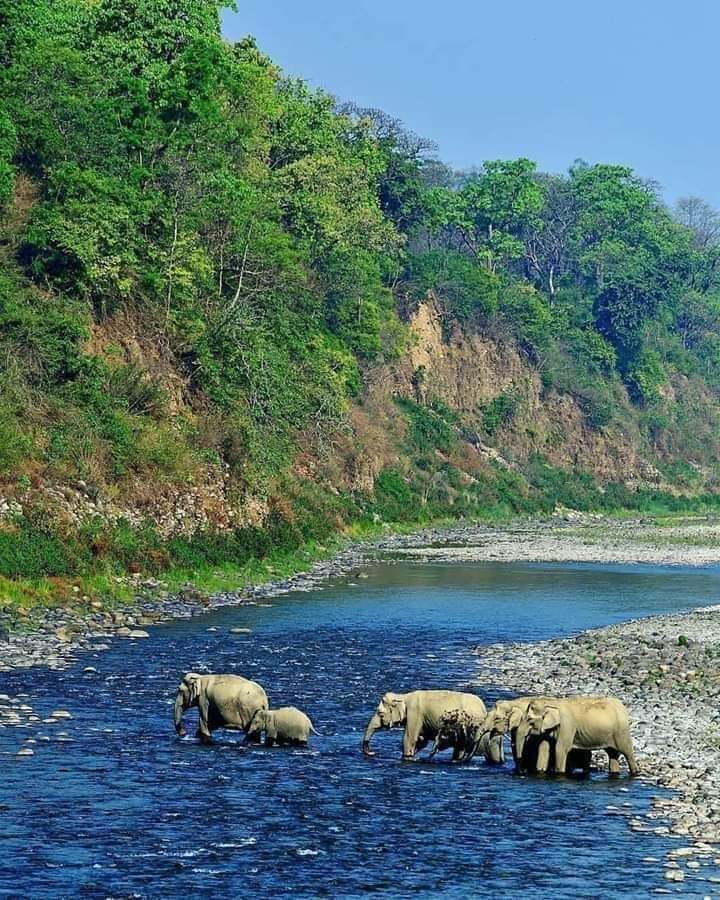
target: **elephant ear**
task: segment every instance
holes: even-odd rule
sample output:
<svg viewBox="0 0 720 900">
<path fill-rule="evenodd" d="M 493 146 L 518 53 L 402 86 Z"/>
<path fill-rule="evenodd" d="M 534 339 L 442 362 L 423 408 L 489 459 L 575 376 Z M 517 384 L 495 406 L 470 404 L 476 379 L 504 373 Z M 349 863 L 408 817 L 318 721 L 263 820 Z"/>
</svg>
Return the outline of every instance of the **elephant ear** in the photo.
<svg viewBox="0 0 720 900">
<path fill-rule="evenodd" d="M 188 689 L 190 702 L 193 702 L 198 699 L 200 688 L 200 682 L 201 676 L 197 673 L 187 673 L 183 680 Z"/>
<path fill-rule="evenodd" d="M 547 707 L 543 715 L 542 724 L 542 731 L 550 731 L 556 728 L 560 725 L 560 711 L 558 707 Z"/>
<path fill-rule="evenodd" d="M 400 724 L 405 721 L 407 713 L 406 712 L 406 704 L 404 700 L 394 695 L 390 705 L 391 717 L 394 724 Z"/>
<path fill-rule="evenodd" d="M 518 727 L 523 717 L 523 713 L 522 709 L 518 707 L 514 707 L 510 712 L 506 719 L 508 728 L 513 729 Z"/>
</svg>

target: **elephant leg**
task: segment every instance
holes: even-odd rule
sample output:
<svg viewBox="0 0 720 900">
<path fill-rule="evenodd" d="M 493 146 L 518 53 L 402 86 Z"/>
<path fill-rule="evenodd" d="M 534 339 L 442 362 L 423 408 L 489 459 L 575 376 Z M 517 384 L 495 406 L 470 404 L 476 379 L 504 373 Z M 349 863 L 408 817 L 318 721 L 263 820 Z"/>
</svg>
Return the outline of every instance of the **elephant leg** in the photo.
<svg viewBox="0 0 720 900">
<path fill-rule="evenodd" d="M 513 759 L 516 774 L 524 774 L 525 770 L 523 762 L 523 753 L 518 741 L 518 728 L 510 729 L 510 740 Z"/>
<path fill-rule="evenodd" d="M 633 777 L 639 775 L 639 769 L 629 737 L 627 740 L 618 741 L 618 750 L 625 758 L 627 762 L 630 774 Z"/>
<path fill-rule="evenodd" d="M 546 740 L 542 740 L 537 749 L 537 753 L 536 770 L 537 774 L 544 775 L 548 772 L 550 755 L 550 743 Z M 556 770 L 560 771 L 564 771 L 564 769 L 559 769 L 559 767 L 556 758 Z"/>
<path fill-rule="evenodd" d="M 213 743 L 212 737 L 209 731 L 205 729 L 200 725 L 197 730 L 196 735 L 200 742 L 206 745 L 209 745 Z"/>
<path fill-rule="evenodd" d="M 415 754 L 417 750 L 420 739 L 421 723 L 408 719 L 403 738 L 403 759 L 410 760 L 414 759 Z"/>
<path fill-rule="evenodd" d="M 533 739 L 528 733 L 528 726 L 522 722 L 514 731 L 514 735 L 512 739 L 514 754 L 516 761 L 516 773 L 522 774 L 532 769 L 532 765 L 528 766 L 528 761 L 533 759 L 533 753 L 529 752 L 528 741 L 535 743 Z"/>
<path fill-rule="evenodd" d="M 493 762 L 499 765 L 505 764 L 505 756 L 504 741 L 502 735 L 499 735 L 490 742 L 491 754 L 493 757 Z"/>
<path fill-rule="evenodd" d="M 590 777 L 590 772 L 592 760 L 592 750 L 582 751 L 582 767 L 583 777 L 586 779 Z"/>
<path fill-rule="evenodd" d="M 210 717 L 209 704 L 206 698 L 201 697 L 198 704 L 199 714 L 199 720 L 197 736 L 203 744 L 212 744 L 212 739 L 210 725 Z"/>
<path fill-rule="evenodd" d="M 558 739 L 555 746 L 555 769 L 556 773 L 563 774 L 565 773 L 567 764 L 567 759 L 570 748 L 562 741 Z M 542 751 L 542 745 L 537 755 L 539 759 Z M 543 745 L 547 745 L 547 742 L 543 742 Z"/>
<path fill-rule="evenodd" d="M 620 773 L 619 758 L 619 754 L 617 749 L 613 747 L 607 747 L 606 750 L 609 760 L 609 772 L 611 776 L 618 776 Z"/>
<path fill-rule="evenodd" d="M 452 761 L 457 762 L 461 760 L 463 753 L 462 747 L 455 745 L 453 747 Z"/>
<path fill-rule="evenodd" d="M 266 734 L 264 745 L 264 746 L 269 747 L 271 747 L 275 745 L 276 741 L 275 737 L 273 737 L 268 734 Z"/>
</svg>

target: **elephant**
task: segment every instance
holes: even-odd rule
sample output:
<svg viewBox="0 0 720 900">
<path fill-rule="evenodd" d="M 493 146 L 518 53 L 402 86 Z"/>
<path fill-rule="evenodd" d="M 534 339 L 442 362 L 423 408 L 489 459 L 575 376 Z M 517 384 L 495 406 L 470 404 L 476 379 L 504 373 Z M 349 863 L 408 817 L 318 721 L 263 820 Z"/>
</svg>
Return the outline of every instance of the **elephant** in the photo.
<svg viewBox="0 0 720 900">
<path fill-rule="evenodd" d="M 265 690 L 257 683 L 237 675 L 225 674 L 209 674 L 205 675 L 189 672 L 183 678 L 178 688 L 174 708 L 174 723 L 177 734 L 182 737 L 186 734 L 183 724 L 183 712 L 197 705 L 199 709 L 199 721 L 197 736 L 205 744 L 212 743 L 211 732 L 219 728 L 223 728 L 246 731 L 256 711 L 268 708 L 268 699 Z"/>
<path fill-rule="evenodd" d="M 526 696 L 508 700 L 497 701 L 495 705 L 488 713 L 483 723 L 482 728 L 483 733 L 490 742 L 498 741 L 502 744 L 504 734 L 509 733 L 512 753 L 516 772 L 520 773 L 534 770 L 538 761 L 547 768 L 547 763 L 549 756 L 549 741 L 535 741 L 533 747 L 525 746 L 526 742 L 524 733 L 521 746 L 524 752 L 520 751 L 517 739 L 518 728 L 531 702 L 536 699 L 552 699 Z"/>
<path fill-rule="evenodd" d="M 463 711 L 479 719 L 484 719 L 487 710 L 481 698 L 473 694 L 447 690 L 418 690 L 406 693 L 388 692 L 384 694 L 368 723 L 363 737 L 362 750 L 367 757 L 375 754 L 370 748 L 371 738 L 377 730 L 404 727 L 402 754 L 404 760 L 413 760 L 416 752 L 437 736 L 443 714 L 455 710 Z"/>
<path fill-rule="evenodd" d="M 504 734 L 509 733 L 516 774 L 524 774 L 545 771 L 552 767 L 554 746 L 550 740 L 528 734 L 525 716 L 531 702 L 541 700 L 552 702 L 555 698 L 531 696 L 527 696 L 508 700 L 499 700 L 488 713 L 482 725 L 483 736 L 491 743 L 497 740 L 502 741 Z M 591 751 L 573 750 L 568 756 L 566 766 L 566 774 L 570 774 L 575 769 L 582 769 L 588 775 L 591 761 Z"/>
<path fill-rule="evenodd" d="M 251 739 L 265 731 L 265 746 L 272 746 L 276 743 L 284 745 L 306 746 L 311 732 L 318 735 L 309 718 L 305 713 L 295 707 L 284 707 L 276 709 L 257 709 L 247 729 L 247 736 Z"/>
<path fill-rule="evenodd" d="M 458 708 L 443 713 L 438 724 L 438 731 L 429 755 L 428 759 L 432 758 L 438 752 L 449 748 L 453 749 L 452 761 L 468 761 L 479 749 L 484 752 L 489 762 L 503 762 L 502 757 L 495 756 L 488 742 L 481 740 L 483 719 Z M 500 743 L 500 751 L 503 749 Z"/>
<path fill-rule="evenodd" d="M 579 696 L 560 699 L 536 698 L 529 704 L 517 735 L 518 743 L 540 737 L 547 737 L 554 746 L 554 765 L 538 760 L 537 769 L 539 775 L 551 770 L 565 774 L 570 767 L 581 767 L 589 773 L 591 752 L 596 749 L 603 749 L 608 753 L 610 775 L 619 775 L 619 754 L 625 756 L 631 776 L 637 775 L 639 770 L 634 754 L 630 732 L 629 716 L 623 703 L 616 698 Z M 571 755 L 574 751 L 581 751 L 580 755 Z"/>
</svg>

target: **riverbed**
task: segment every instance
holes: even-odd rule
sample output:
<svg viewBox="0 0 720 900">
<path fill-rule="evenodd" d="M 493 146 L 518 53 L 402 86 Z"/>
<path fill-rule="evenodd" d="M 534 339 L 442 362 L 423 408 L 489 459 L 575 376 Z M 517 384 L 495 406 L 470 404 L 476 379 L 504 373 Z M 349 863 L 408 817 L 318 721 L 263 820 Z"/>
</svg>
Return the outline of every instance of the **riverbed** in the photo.
<svg viewBox="0 0 720 900">
<path fill-rule="evenodd" d="M 673 842 L 663 834 L 630 832 L 627 821 L 644 814 L 659 789 L 640 780 L 593 775 L 589 781 L 523 779 L 478 760 L 455 766 L 443 758 L 410 764 L 400 762 L 400 732 L 377 733 L 374 759 L 362 758 L 359 745 L 364 724 L 383 691 L 443 687 L 470 689 L 478 674 L 477 646 L 505 641 L 538 641 L 633 618 L 717 603 L 717 570 L 632 566 L 464 563 L 440 564 L 384 561 L 366 568 L 367 578 L 340 578 L 310 592 L 292 592 L 265 604 L 220 609 L 202 617 L 149 628 L 149 639 L 116 641 L 107 651 L 84 653 L 64 672 L 35 668 L 3 674 L 0 689 L 15 699 L 19 724 L 0 726 L 0 895 L 41 897 L 222 896 L 285 894 L 353 897 L 372 891 L 392 897 L 435 896 L 466 897 L 486 890 L 531 897 L 635 897 L 667 887 L 661 862 Z M 171 723 L 173 691 L 185 670 L 238 672 L 263 683 L 274 706 L 294 704 L 307 710 L 320 734 L 306 751 L 242 746 L 239 736 L 218 732 L 214 747 L 175 738 Z M 42 722 L 55 709 L 66 709 L 73 718 Z M 488 702 L 503 693 L 501 684 L 481 690 Z M 17 757 L 23 746 L 35 755 Z"/>
</svg>

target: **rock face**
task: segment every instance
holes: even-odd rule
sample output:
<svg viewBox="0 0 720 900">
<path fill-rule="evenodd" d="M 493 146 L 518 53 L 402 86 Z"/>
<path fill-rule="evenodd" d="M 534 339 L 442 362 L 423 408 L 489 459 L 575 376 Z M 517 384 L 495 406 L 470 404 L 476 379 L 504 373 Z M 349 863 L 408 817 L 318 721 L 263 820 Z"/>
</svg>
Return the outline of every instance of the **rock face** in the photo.
<svg viewBox="0 0 720 900">
<path fill-rule="evenodd" d="M 481 407 L 501 395 L 513 394 L 518 404 L 518 415 L 502 432 L 503 455 L 525 462 L 533 452 L 542 453 L 553 465 L 565 468 L 580 468 L 603 480 L 655 483 L 659 474 L 642 456 L 643 445 L 638 432 L 628 434 L 618 429 L 598 431 L 587 426 L 580 404 L 573 396 L 552 391 L 544 395 L 539 372 L 513 342 L 464 332 L 455 326 L 449 335 L 445 333 L 441 309 L 433 297 L 418 306 L 409 323 L 415 338 L 405 355 L 397 362 L 377 367 L 370 371 L 363 406 L 377 412 L 394 397 L 403 397 L 422 403 L 439 400 L 470 424 L 478 423 Z M 363 463 L 356 463 L 357 468 L 363 470 Z"/>
</svg>

